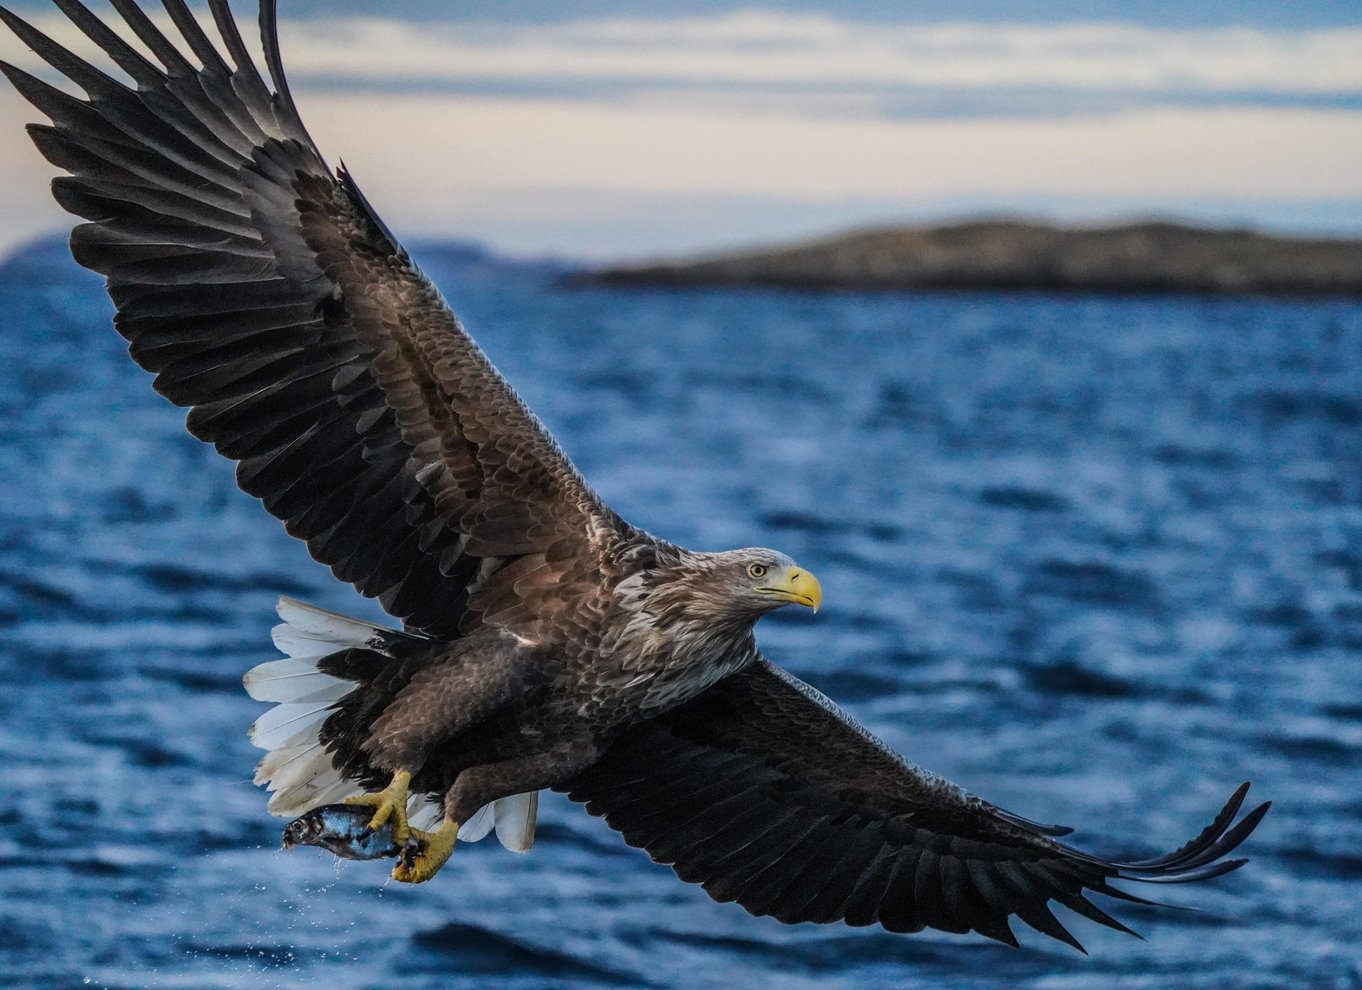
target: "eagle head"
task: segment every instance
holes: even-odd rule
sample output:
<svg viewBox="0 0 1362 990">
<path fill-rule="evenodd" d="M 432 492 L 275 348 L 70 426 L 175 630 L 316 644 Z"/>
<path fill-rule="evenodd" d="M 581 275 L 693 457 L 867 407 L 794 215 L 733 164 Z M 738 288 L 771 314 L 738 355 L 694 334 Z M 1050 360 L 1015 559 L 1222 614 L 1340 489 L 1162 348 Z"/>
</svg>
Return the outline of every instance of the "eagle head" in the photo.
<svg viewBox="0 0 1362 990">
<path fill-rule="evenodd" d="M 762 615 L 789 604 L 801 605 L 817 611 L 821 603 L 821 586 L 812 573 L 800 567 L 788 555 L 764 548 L 747 548 L 705 555 L 708 574 L 701 593 L 721 611 L 751 616 L 754 620 Z"/>
</svg>

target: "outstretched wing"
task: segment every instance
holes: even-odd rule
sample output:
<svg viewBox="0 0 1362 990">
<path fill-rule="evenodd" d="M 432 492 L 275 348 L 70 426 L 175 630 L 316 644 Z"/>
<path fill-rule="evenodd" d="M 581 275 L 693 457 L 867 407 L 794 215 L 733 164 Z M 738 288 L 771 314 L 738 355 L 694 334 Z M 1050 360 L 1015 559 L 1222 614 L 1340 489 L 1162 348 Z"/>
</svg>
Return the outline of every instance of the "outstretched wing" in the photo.
<svg viewBox="0 0 1362 990">
<path fill-rule="evenodd" d="M 1121 863 L 1094 857 L 1054 840 L 1069 829 L 1038 825 L 988 804 L 944 780 L 908 764 L 813 688 L 764 661 L 715 685 L 683 707 L 636 727 L 610 747 L 601 761 L 562 788 L 635 844 L 719 901 L 736 901 L 753 914 L 773 916 L 783 922 L 844 922 L 908 933 L 929 927 L 959 934 L 971 930 L 1016 946 L 1008 916 L 1082 950 L 1046 905 L 1052 900 L 1106 926 L 1131 931 L 1083 897 L 1085 890 L 1151 904 L 1112 885 L 1108 881 L 1187 882 L 1222 875 L 1246 861 L 1222 859 L 1254 829 L 1269 807 L 1261 804 L 1231 828 L 1249 785 L 1242 785 L 1210 827 L 1173 854 L 1139 862 Z"/>
<path fill-rule="evenodd" d="M 237 482 L 307 544 L 313 556 L 417 631 L 448 638 L 491 612 L 518 608 L 516 581 L 538 567 L 591 569 L 621 523 L 592 493 L 544 430 L 462 329 L 437 292 L 379 220 L 348 175 L 333 175 L 301 123 L 281 70 L 273 0 L 261 4 L 261 27 L 270 83 L 266 83 L 243 44 L 226 0 L 209 2 L 220 43 L 213 41 L 181 0 L 164 0 L 179 36 L 164 35 L 133 0 L 111 1 L 154 62 L 75 0 L 54 2 L 136 85 L 130 88 L 77 57 L 4 8 L 0 17 L 19 38 L 87 95 L 77 99 L 8 64 L 0 67 L 16 88 L 53 122 L 28 128 L 42 154 L 71 174 L 52 183 L 59 204 L 88 221 L 74 229 L 70 244 L 78 262 L 104 275 L 133 358 L 154 374 L 157 391 L 189 410 L 188 429 L 238 463 Z"/>
</svg>

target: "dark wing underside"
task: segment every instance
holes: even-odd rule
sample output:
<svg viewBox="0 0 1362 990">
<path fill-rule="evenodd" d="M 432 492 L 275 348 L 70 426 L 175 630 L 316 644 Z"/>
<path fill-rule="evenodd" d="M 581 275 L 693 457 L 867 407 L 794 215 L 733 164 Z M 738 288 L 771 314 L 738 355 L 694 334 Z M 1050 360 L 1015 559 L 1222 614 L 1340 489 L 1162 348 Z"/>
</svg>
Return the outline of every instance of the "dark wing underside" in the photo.
<svg viewBox="0 0 1362 990">
<path fill-rule="evenodd" d="M 1068 829 L 1037 825 L 981 801 L 948 782 L 909 765 L 808 685 L 764 662 L 720 682 L 690 703 L 628 732 L 597 764 L 562 789 L 687 882 L 700 883 L 712 897 L 785 922 L 844 922 L 909 933 L 928 927 L 960 933 L 972 930 L 1015 946 L 1008 919 L 1012 914 L 1039 931 L 1082 949 L 1046 906 L 1051 900 L 1108 927 L 1130 931 L 1085 898 L 1084 890 L 1142 903 L 1151 903 L 1111 885 L 1110 880 L 1173 883 L 1206 879 L 1231 871 L 1246 861 L 1222 859 L 1256 827 L 1269 805 L 1258 806 L 1231 828 L 1249 786 L 1243 784 L 1211 825 L 1174 854 L 1126 864 L 1097 858 L 1053 840 Z"/>
<path fill-rule="evenodd" d="M 87 94 L 78 99 L 8 64 L 0 67 L 18 90 L 53 122 L 28 128 L 41 153 L 69 174 L 52 184 L 58 203 L 89 222 L 75 228 L 70 244 L 78 262 L 106 276 L 119 330 L 161 394 L 189 409 L 188 429 L 239 463 L 237 480 L 337 575 L 422 633 L 449 638 L 487 615 L 522 608 L 518 587 L 540 588 L 589 577 L 619 520 L 600 504 L 541 427 L 459 326 L 438 294 L 388 232 L 347 176 L 334 177 L 302 125 L 281 73 L 272 0 L 261 3 L 261 27 L 270 83 L 265 82 L 246 50 L 225 0 L 208 3 L 219 40 L 214 42 L 181 0 L 165 0 L 179 37 L 164 36 L 133 0 L 110 0 L 140 45 L 125 41 L 76 0 L 54 2 L 136 85 L 130 88 L 82 60 L 1 7 L 0 17 L 36 54 Z"/>
</svg>

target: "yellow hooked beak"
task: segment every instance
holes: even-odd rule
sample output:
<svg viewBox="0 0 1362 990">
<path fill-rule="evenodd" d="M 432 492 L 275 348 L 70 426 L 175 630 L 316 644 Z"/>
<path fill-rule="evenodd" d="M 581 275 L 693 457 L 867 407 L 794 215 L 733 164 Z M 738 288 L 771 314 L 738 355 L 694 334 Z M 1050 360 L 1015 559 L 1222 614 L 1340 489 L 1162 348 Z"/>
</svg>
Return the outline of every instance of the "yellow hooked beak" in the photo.
<svg viewBox="0 0 1362 990">
<path fill-rule="evenodd" d="M 782 576 L 766 585 L 754 589 L 757 593 L 787 602 L 807 606 L 816 613 L 821 603 L 821 587 L 818 581 L 809 571 L 796 567 L 787 568 Z"/>
</svg>

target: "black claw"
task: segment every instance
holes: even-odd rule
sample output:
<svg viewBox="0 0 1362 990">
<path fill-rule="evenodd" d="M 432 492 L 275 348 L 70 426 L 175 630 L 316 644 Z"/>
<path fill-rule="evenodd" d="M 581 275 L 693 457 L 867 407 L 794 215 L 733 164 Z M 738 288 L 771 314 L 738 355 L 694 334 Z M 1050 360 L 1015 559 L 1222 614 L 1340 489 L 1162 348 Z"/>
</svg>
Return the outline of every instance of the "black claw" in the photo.
<svg viewBox="0 0 1362 990">
<path fill-rule="evenodd" d="M 423 855 L 427 847 L 427 841 L 417 838 L 413 833 L 408 839 L 400 854 L 401 864 L 405 869 L 410 870 L 414 868 L 416 859 Z"/>
</svg>

